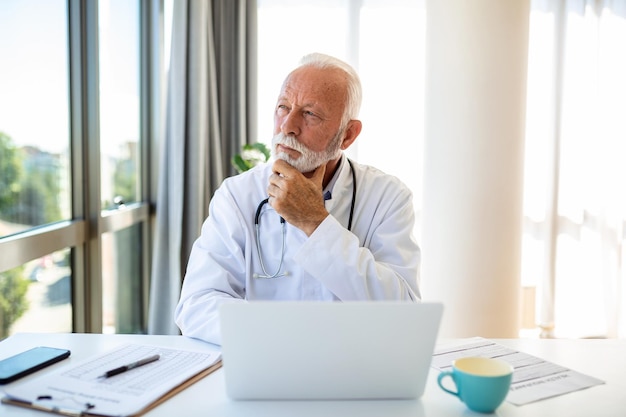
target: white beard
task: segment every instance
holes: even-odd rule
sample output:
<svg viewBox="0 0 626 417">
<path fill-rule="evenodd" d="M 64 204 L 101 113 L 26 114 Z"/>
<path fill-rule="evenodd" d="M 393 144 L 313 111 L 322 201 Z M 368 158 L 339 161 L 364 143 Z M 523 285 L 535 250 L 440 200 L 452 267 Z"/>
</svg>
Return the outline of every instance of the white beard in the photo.
<svg viewBox="0 0 626 417">
<path fill-rule="evenodd" d="M 312 172 L 321 165 L 338 158 L 341 154 L 341 141 L 344 129 L 340 130 L 330 143 L 327 149 L 318 152 L 310 150 L 309 148 L 299 142 L 295 137 L 279 133 L 272 138 L 272 148 L 275 158 L 284 160 L 302 173 Z M 297 151 L 301 154 L 299 158 L 293 158 L 285 152 L 277 152 L 277 147 L 278 143 L 284 145 Z"/>
</svg>

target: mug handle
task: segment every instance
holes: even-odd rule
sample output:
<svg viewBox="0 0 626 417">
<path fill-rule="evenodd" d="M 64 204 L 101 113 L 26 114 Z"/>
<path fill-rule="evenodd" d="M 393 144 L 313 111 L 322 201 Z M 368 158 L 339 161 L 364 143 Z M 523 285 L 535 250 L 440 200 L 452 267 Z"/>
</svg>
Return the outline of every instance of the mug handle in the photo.
<svg viewBox="0 0 626 417">
<path fill-rule="evenodd" d="M 451 377 L 451 378 L 454 383 L 454 378 L 452 378 L 452 372 L 450 371 L 443 371 L 445 372 L 441 372 L 438 376 L 437 382 L 441 389 L 442 389 L 448 393 L 456 396 L 459 397 L 459 395 L 458 391 L 453 391 L 447 388 L 442 384 L 442 380 L 446 377 Z M 456 387 L 456 382 L 455 385 Z"/>
</svg>

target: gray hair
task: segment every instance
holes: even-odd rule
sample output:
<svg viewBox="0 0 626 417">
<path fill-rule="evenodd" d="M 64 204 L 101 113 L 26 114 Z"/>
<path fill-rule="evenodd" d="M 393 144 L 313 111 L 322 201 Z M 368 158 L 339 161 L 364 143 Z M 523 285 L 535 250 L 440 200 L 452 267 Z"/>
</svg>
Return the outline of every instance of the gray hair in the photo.
<svg viewBox="0 0 626 417">
<path fill-rule="evenodd" d="M 357 120 L 362 100 L 362 89 L 360 79 L 355 69 L 345 62 L 337 58 L 321 53 L 311 53 L 301 58 L 300 63 L 300 67 L 313 67 L 323 69 L 329 68 L 334 69 L 338 69 L 344 72 L 347 78 L 347 95 L 346 104 L 342 120 L 342 126 L 345 127 L 350 120 Z"/>
</svg>

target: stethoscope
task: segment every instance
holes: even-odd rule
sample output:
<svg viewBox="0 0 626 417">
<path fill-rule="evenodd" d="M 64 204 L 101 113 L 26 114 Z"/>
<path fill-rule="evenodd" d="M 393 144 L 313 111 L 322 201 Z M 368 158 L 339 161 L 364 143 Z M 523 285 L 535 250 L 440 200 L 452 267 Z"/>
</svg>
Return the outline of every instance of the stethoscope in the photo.
<svg viewBox="0 0 626 417">
<path fill-rule="evenodd" d="M 268 279 L 288 276 L 288 271 L 280 272 L 283 264 L 285 252 L 286 230 L 285 220 L 281 217 L 280 218 L 282 236 L 281 255 L 279 265 L 275 273 L 272 274 L 268 273 L 264 264 L 260 242 L 260 228 L 259 224 L 261 211 L 264 206 L 269 201 L 269 197 L 260 202 L 257 208 L 255 216 L 256 243 L 257 251 L 263 274 L 254 273 L 253 277 L 258 278 Z M 356 198 L 357 187 L 356 182 L 356 177 L 353 165 L 350 159 L 346 158 L 350 167 L 353 182 L 352 185 L 352 196 L 347 230 L 351 231 L 353 217 Z"/>
</svg>

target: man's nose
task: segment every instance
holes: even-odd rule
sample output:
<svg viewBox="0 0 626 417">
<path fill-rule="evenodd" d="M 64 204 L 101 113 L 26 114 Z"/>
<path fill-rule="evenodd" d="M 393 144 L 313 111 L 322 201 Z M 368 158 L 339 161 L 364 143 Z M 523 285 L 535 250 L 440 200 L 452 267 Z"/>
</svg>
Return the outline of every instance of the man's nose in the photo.
<svg viewBox="0 0 626 417">
<path fill-rule="evenodd" d="M 280 127 L 283 134 L 286 135 L 298 136 L 301 130 L 300 127 L 301 118 L 299 118 L 297 112 L 291 111 L 287 115 L 283 117 Z"/>
</svg>

